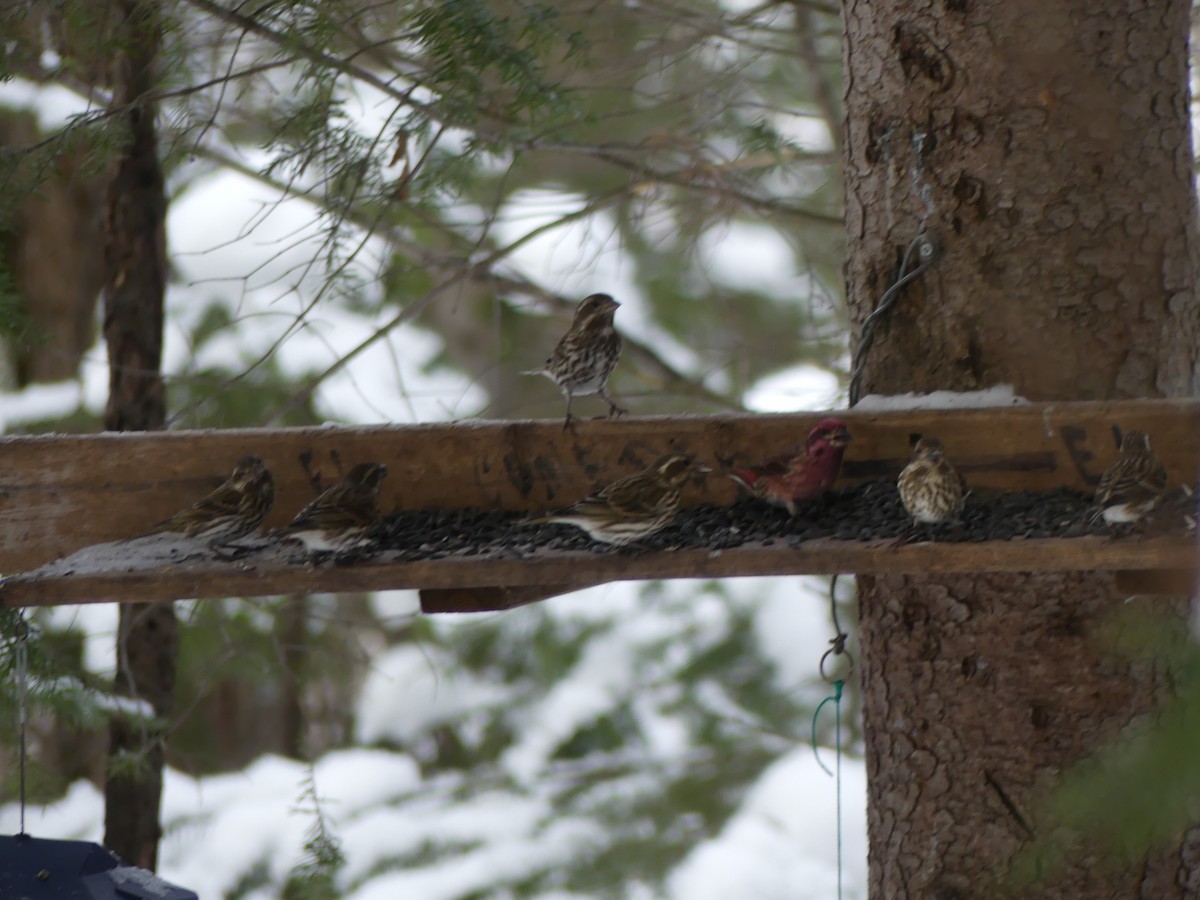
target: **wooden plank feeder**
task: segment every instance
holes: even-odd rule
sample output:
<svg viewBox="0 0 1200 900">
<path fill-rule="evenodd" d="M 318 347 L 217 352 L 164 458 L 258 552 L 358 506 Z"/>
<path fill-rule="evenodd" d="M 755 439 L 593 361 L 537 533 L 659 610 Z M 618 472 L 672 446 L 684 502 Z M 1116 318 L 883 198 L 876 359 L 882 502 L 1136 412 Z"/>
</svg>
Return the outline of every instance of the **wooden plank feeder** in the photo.
<svg viewBox="0 0 1200 900">
<path fill-rule="evenodd" d="M 738 499 L 737 487 L 718 473 L 732 461 L 750 461 L 800 440 L 823 413 L 625 418 L 580 423 L 576 435 L 562 430 L 560 421 L 477 422 L 344 429 L 316 428 L 11 437 L 0 440 L 0 572 L 11 573 L 0 585 L 0 604 L 15 606 L 419 588 L 425 612 L 501 610 L 585 586 L 618 580 L 832 573 L 925 573 L 1084 570 L 1116 571 L 1127 588 L 1163 592 L 1190 588 L 1197 546 L 1183 527 L 1121 536 L 1076 532 L 1079 536 L 1038 537 L 1004 531 L 1004 540 L 928 533 L 898 547 L 893 535 L 907 526 L 901 513 L 888 523 L 890 537 L 847 540 L 834 530 L 806 537 L 806 525 L 775 509 Z M 693 454 L 718 471 L 687 487 L 680 519 L 706 509 L 707 522 L 736 514 L 738 522 L 763 522 L 780 532 L 709 545 L 671 547 L 668 528 L 661 549 L 603 550 L 568 526 L 539 526 L 562 539 L 525 539 L 510 547 L 421 546 L 420 552 L 389 548 L 348 565 L 309 565 L 275 542 L 238 560 L 223 560 L 195 542 L 165 558 L 107 556 L 103 565 L 50 562 L 90 546 L 136 536 L 224 480 L 237 457 L 250 452 L 265 458 L 277 481 L 276 504 L 264 528 L 284 524 L 299 508 L 358 461 L 375 460 L 390 467 L 382 498 L 385 512 L 477 510 L 456 519 L 464 525 L 503 514 L 509 530 L 520 534 L 527 513 L 560 508 L 673 448 Z M 1045 403 L 981 409 L 838 412 L 853 436 L 837 486 L 878 492 L 865 505 L 886 506 L 895 476 L 908 460 L 911 434 L 937 435 L 964 473 L 976 503 L 986 507 L 1013 492 L 1091 492 L 1116 453 L 1115 429 L 1148 431 L 1174 485 L 1195 483 L 1200 455 L 1200 400 Z M 837 497 L 813 521 L 838 515 Z"/>
</svg>

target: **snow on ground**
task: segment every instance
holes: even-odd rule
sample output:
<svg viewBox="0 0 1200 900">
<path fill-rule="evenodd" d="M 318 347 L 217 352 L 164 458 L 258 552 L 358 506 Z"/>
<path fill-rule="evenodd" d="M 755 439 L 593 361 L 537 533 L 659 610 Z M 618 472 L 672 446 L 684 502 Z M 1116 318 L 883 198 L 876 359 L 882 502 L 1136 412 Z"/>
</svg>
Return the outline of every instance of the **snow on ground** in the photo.
<svg viewBox="0 0 1200 900">
<path fill-rule="evenodd" d="M 402 746 L 416 739 L 431 727 L 443 722 L 458 722 L 478 716 L 513 699 L 511 690 L 474 676 L 459 667 L 444 649 L 434 646 L 403 644 L 386 650 L 372 659 L 370 672 L 361 693 L 356 721 L 356 741 L 367 744 L 389 741 Z"/>
<path fill-rule="evenodd" d="M 700 752 L 677 717 L 681 668 L 727 633 L 732 609 L 754 609 L 754 634 L 780 685 L 810 701 L 829 693 L 816 671 L 831 632 L 821 578 L 740 579 L 723 582 L 724 597 L 705 581 L 672 581 L 646 594 L 638 585 L 618 582 L 494 616 L 439 617 L 436 626 L 451 631 L 499 622 L 520 654 L 519 637 L 544 617 L 593 631 L 576 662 L 553 683 L 528 685 L 535 693 L 518 704 L 509 687 L 462 672 L 440 647 L 405 645 L 379 654 L 358 700 L 358 737 L 406 748 L 430 724 L 479 715 L 506 704 L 520 721 L 515 742 L 497 770 L 423 775 L 405 750 L 349 748 L 326 753 L 313 767 L 264 755 L 240 772 L 195 778 L 171 770 L 166 777 L 161 875 L 217 899 L 258 872 L 277 886 L 304 857 L 302 847 L 314 820 L 305 794 L 310 777 L 332 830 L 347 856 L 338 887 L 349 900 L 402 896 L 430 900 L 460 897 L 569 864 L 608 842 L 601 822 L 561 807 L 555 799 L 563 783 L 578 783 L 580 761 L 551 760 L 550 753 L 574 729 L 604 716 L 624 697 L 635 694 L 634 713 L 646 740 L 636 749 L 638 764 L 625 779 L 603 779 L 585 790 L 592 805 L 660 792 L 658 770 L 676 771 Z M 685 900 L 734 896 L 752 898 L 835 897 L 835 782 L 818 769 L 806 733 L 791 736 L 795 747 L 763 772 L 723 831 L 697 844 L 669 879 L 669 897 Z M 39 836 L 101 840 L 104 798 L 90 784 L 79 782 L 60 801 L 29 809 L 27 828 Z M 847 897 L 865 896 L 862 763 L 843 759 L 844 854 Z M 13 803 L 0 809 L 0 830 L 16 831 L 17 809 Z M 697 699 L 710 707 L 724 699 L 699 691 Z M 821 759 L 832 767 L 834 750 L 822 746 Z M 247 897 L 276 897 L 265 889 Z"/>
<path fill-rule="evenodd" d="M 670 895 L 678 900 L 822 900 L 837 897 L 837 783 L 820 768 L 810 747 L 803 745 L 770 765 L 747 795 L 740 809 L 717 837 L 696 847 L 669 879 Z M 859 759 L 842 759 L 842 801 L 843 885 L 846 898 L 866 898 L 866 863 L 865 766 Z M 834 753 L 823 747 L 821 760 L 834 769 Z"/>
</svg>

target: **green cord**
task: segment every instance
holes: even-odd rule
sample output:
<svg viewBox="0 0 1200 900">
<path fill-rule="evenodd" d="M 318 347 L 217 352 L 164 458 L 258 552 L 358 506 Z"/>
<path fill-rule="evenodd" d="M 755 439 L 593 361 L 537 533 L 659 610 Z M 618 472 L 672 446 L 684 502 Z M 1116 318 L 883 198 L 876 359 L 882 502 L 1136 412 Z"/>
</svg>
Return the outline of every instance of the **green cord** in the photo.
<svg viewBox="0 0 1200 900">
<path fill-rule="evenodd" d="M 822 700 L 814 712 L 812 720 L 811 738 L 814 755 L 819 765 L 826 774 L 835 777 L 836 787 L 837 871 L 837 897 L 841 900 L 843 893 L 842 807 L 841 796 L 841 722 L 840 705 L 843 688 L 843 681 L 839 679 L 832 682 L 834 694 Z M 817 741 L 817 721 L 822 707 L 831 701 L 835 703 L 835 730 L 836 774 L 827 767 L 820 758 Z"/>
</svg>

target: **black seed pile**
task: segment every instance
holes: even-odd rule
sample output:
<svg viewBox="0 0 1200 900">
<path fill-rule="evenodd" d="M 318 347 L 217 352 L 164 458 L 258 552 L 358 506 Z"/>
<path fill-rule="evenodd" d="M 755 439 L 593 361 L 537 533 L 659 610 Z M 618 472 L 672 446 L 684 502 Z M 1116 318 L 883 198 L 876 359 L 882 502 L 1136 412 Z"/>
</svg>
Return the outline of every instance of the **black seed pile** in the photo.
<svg viewBox="0 0 1200 900">
<path fill-rule="evenodd" d="M 1029 538 L 1060 538 L 1113 533 L 1102 521 L 1090 522 L 1091 496 L 1065 488 L 1044 492 L 1012 492 L 969 496 L 960 522 L 913 526 L 901 503 L 894 481 L 881 479 L 830 493 L 823 499 L 803 505 L 795 518 L 785 511 L 745 497 L 728 506 L 705 505 L 681 510 L 672 523 L 660 532 L 637 542 L 636 547 L 653 550 L 674 548 L 725 549 L 748 543 L 794 547 L 815 537 L 857 541 L 906 537 L 912 541 L 975 542 Z M 516 559 L 543 550 L 612 552 L 614 548 L 595 542 L 575 526 L 555 524 L 526 524 L 532 514 L 470 509 L 434 509 L 388 515 L 377 527 L 375 538 L 386 559 L 405 561 L 446 558 Z"/>
</svg>

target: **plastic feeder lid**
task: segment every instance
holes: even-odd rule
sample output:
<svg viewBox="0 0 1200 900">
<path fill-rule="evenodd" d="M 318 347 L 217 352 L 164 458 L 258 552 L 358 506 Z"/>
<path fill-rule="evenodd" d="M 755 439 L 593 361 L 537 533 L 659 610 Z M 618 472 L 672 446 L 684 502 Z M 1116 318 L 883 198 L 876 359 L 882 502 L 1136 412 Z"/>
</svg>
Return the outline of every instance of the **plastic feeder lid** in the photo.
<svg viewBox="0 0 1200 900">
<path fill-rule="evenodd" d="M 6 900 L 198 900 L 197 893 L 168 883 L 147 870 L 122 864 L 121 859 L 102 846 L 93 842 L 40 839 L 26 835 L 0 836 L 0 896 Z"/>
</svg>

